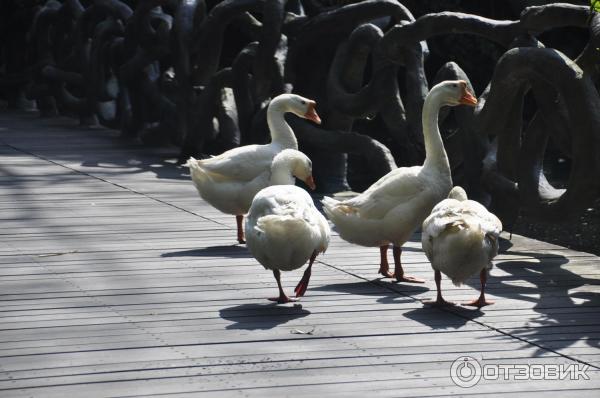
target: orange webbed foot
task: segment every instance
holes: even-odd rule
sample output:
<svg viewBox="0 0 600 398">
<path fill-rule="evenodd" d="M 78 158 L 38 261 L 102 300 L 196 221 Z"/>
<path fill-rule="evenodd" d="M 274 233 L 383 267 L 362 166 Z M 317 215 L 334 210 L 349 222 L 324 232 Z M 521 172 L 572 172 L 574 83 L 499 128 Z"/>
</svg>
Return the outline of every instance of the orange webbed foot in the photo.
<svg viewBox="0 0 600 398">
<path fill-rule="evenodd" d="M 291 298 L 286 295 L 283 295 L 283 296 L 268 298 L 268 300 L 276 302 L 279 304 L 283 304 L 291 302 L 295 302 L 299 300 L 295 298 Z"/>
<path fill-rule="evenodd" d="M 424 279 L 406 275 L 404 275 L 396 279 L 396 282 L 417 283 L 425 283 L 425 281 Z"/>
<path fill-rule="evenodd" d="M 444 299 L 440 297 L 439 297 L 435 300 L 426 300 L 422 301 L 423 304 L 434 307 L 454 306 L 457 305 L 453 302 L 447 301 Z"/>
<path fill-rule="evenodd" d="M 487 300 L 484 295 L 479 297 L 479 298 L 463 304 L 465 306 L 473 306 L 479 308 L 481 308 L 488 305 L 493 305 L 495 302 L 491 300 Z"/>
</svg>

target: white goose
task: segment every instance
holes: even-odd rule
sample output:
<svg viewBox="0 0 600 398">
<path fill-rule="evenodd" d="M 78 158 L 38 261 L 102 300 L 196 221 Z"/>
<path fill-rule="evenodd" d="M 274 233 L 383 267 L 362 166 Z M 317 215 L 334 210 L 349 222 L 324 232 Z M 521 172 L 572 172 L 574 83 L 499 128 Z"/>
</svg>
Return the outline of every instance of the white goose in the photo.
<svg viewBox="0 0 600 398">
<path fill-rule="evenodd" d="M 246 219 L 245 228 L 248 248 L 254 257 L 267 269 L 272 270 L 278 285 L 279 296 L 269 299 L 281 303 L 295 301 L 284 293 L 280 278 L 280 271 L 291 271 L 299 268 L 309 260 L 309 265 L 295 290 L 296 297 L 303 297 L 309 282 L 312 265 L 318 253 L 327 250 L 330 234 L 329 224 L 325 218 L 316 208 L 310 195 L 304 190 L 293 185 L 295 176 L 301 179 L 310 180 L 312 169 L 310 159 L 300 152 L 288 149 L 283 151 L 275 157 L 270 185 L 259 192 L 255 196 Z"/>
<path fill-rule="evenodd" d="M 440 306 L 451 303 L 445 301 L 441 294 L 441 272 L 449 277 L 456 286 L 460 286 L 466 279 L 478 272 L 480 273 L 481 291 L 479 298 L 468 303 L 479 308 L 494 303 L 485 298 L 484 291 L 487 278 L 487 270 L 492 267 L 491 260 L 498 254 L 498 238 L 503 226 L 499 219 L 478 202 L 468 199 L 465 191 L 461 187 L 457 186 L 450 191 L 448 198 L 436 205 L 429 216 L 424 220 L 422 230 L 422 246 L 435 272 L 435 279 L 437 290 L 437 299 L 426 303 Z"/>
<path fill-rule="evenodd" d="M 316 102 L 294 94 L 283 94 L 276 97 L 270 102 L 267 112 L 267 120 L 271 135 L 271 143 L 263 145 L 248 145 L 232 149 L 212 158 L 197 160 L 192 157 L 188 160 L 185 166 L 190 167 L 192 179 L 201 197 L 210 204 L 222 212 L 236 216 L 238 241 L 244 244 L 244 235 L 242 227 L 243 215 L 247 213 L 254 195 L 261 189 L 268 185 L 271 164 L 275 156 L 285 148 L 298 150 L 298 144 L 293 131 L 284 118 L 285 113 L 290 112 L 319 124 L 321 120 L 315 110 Z"/>
<path fill-rule="evenodd" d="M 385 175 L 364 192 L 356 197 L 345 201 L 340 201 L 327 197 L 322 200 L 325 212 L 337 228 L 342 238 L 352 243 L 370 247 L 380 246 L 381 259 L 379 272 L 385 277 L 395 277 L 397 281 L 421 283 L 425 280 L 405 275 L 400 261 L 401 247 L 429 214 L 434 205 L 446 197 L 452 186 L 451 173 L 448 160 L 438 126 L 438 111 L 443 105 L 454 106 L 462 104 L 473 106 L 477 103 L 476 98 L 468 91 L 466 81 L 445 81 L 433 87 L 425 99 L 422 117 L 426 159 L 422 166 L 398 168 Z M 390 274 L 387 256 L 389 243 L 393 244 L 395 272 Z"/>
</svg>

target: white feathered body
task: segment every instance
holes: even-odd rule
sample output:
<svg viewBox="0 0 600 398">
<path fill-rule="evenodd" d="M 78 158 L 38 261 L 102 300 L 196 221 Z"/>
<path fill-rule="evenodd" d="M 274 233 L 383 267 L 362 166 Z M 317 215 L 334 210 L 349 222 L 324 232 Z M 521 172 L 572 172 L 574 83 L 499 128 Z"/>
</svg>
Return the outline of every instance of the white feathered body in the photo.
<svg viewBox="0 0 600 398">
<path fill-rule="evenodd" d="M 396 169 L 384 176 L 363 193 L 352 199 L 341 201 L 326 197 L 322 201 L 325 213 L 335 225 L 341 237 L 345 240 L 359 245 L 371 247 L 380 246 L 392 243 L 396 245 L 401 245 L 408 240 L 437 203 L 446 197 L 451 187 L 452 182 L 449 175 L 434 168 L 417 166 Z"/>
<path fill-rule="evenodd" d="M 275 156 L 286 147 L 275 143 L 265 145 L 250 145 L 232 149 L 212 158 L 197 160 L 191 157 L 185 165 L 190 168 L 192 180 L 200 196 L 211 205 L 221 211 L 228 214 L 239 215 L 246 214 L 256 193 L 268 186 L 271 173 L 271 164 Z"/>
<path fill-rule="evenodd" d="M 288 271 L 300 268 L 310 257 L 314 251 L 322 252 L 327 249 L 330 237 L 330 229 L 326 219 L 316 208 L 310 195 L 301 188 L 291 185 L 275 185 L 263 189 L 255 196 L 246 219 L 245 225 L 247 246 L 252 254 L 266 269 Z"/>
<path fill-rule="evenodd" d="M 499 219 L 482 205 L 475 201 L 467 200 L 445 199 L 435 206 L 430 215 L 423 223 L 422 244 L 424 251 L 434 270 L 438 270 L 450 278 L 455 285 L 460 285 L 470 277 L 483 269 L 492 267 L 491 261 L 498 253 L 498 238 L 503 226 Z"/>
</svg>

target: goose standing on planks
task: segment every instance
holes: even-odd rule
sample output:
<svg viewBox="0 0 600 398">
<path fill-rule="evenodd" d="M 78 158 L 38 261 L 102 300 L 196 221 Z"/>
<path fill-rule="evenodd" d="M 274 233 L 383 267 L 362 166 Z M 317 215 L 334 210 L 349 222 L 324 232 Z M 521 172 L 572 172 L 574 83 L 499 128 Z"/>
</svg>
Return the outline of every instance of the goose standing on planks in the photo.
<svg viewBox="0 0 600 398">
<path fill-rule="evenodd" d="M 284 149 L 298 149 L 298 144 L 293 131 L 284 118 L 284 113 L 291 112 L 298 116 L 320 124 L 321 120 L 315 109 L 316 102 L 294 94 L 283 94 L 276 97 L 270 102 L 267 112 L 267 120 L 271 136 L 271 143 L 263 145 L 248 145 L 232 149 L 212 158 L 197 160 L 192 157 L 187 161 L 186 166 L 190 168 L 192 179 L 201 197 L 214 207 L 222 212 L 235 215 L 237 223 L 237 237 L 239 243 L 244 243 L 244 233 L 242 227 L 243 215 L 247 213 L 253 198 L 257 192 L 268 185 L 270 170 L 274 157 Z"/>
<path fill-rule="evenodd" d="M 423 223 L 422 232 L 422 246 L 435 272 L 435 279 L 437 290 L 437 300 L 424 302 L 438 306 L 452 304 L 444 300 L 441 293 L 441 272 L 449 277 L 456 286 L 460 286 L 465 280 L 478 272 L 480 273 L 481 292 L 479 298 L 468 303 L 479 308 L 494 303 L 485 299 L 484 291 L 487 278 L 487 270 L 492 267 L 491 261 L 498 253 L 498 240 L 502 227 L 500 220 L 479 203 L 468 199 L 465 191 L 457 185 L 451 191 L 447 198 L 435 206 L 430 215 Z"/>
<path fill-rule="evenodd" d="M 291 271 L 299 268 L 309 260 L 309 265 L 295 290 L 296 297 L 303 296 L 307 288 L 311 274 L 312 265 L 318 253 L 327 250 L 330 236 L 329 224 L 325 218 L 316 208 L 310 195 L 304 190 L 294 185 L 294 177 L 312 182 L 312 166 L 309 158 L 298 151 L 287 149 L 279 153 L 273 161 L 270 185 L 257 193 L 252 202 L 245 224 L 247 243 L 247 247 L 255 258 L 267 269 L 272 270 L 278 285 L 279 296 L 269 300 L 283 303 L 294 301 L 284 293 L 280 278 L 280 271 Z M 314 189 L 314 182 L 310 188 Z"/>
<path fill-rule="evenodd" d="M 342 201 L 338 201 L 329 197 L 323 198 L 324 211 L 337 228 L 342 238 L 352 243 L 370 247 L 380 246 L 381 259 L 379 271 L 384 277 L 394 277 L 399 281 L 422 283 L 422 279 L 405 275 L 400 261 L 401 247 L 421 224 L 436 204 L 446 197 L 452 186 L 451 172 L 448 159 L 438 127 L 438 113 L 442 106 L 454 106 L 462 104 L 473 106 L 477 105 L 477 100 L 468 89 L 465 81 L 445 81 L 433 87 L 425 99 L 422 117 L 426 157 L 423 166 L 405 167 L 393 170 L 376 182 L 363 193 L 354 198 Z M 395 272 L 390 274 L 387 256 L 389 243 L 393 244 L 393 254 L 395 265 Z"/>
</svg>

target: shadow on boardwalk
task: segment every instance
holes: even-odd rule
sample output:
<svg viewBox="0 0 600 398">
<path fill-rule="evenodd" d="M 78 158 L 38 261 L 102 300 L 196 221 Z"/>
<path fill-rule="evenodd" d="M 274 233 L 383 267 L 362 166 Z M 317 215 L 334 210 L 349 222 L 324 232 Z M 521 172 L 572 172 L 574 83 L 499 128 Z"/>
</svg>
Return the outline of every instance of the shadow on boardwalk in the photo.
<svg viewBox="0 0 600 398">
<path fill-rule="evenodd" d="M 267 303 L 265 304 L 244 304 L 221 309 L 219 312 L 221 318 L 234 322 L 226 327 L 228 329 L 243 329 L 248 330 L 267 329 L 271 329 L 293 320 L 308 316 L 311 313 L 298 304 L 291 306 L 282 306 L 275 303 Z"/>
<path fill-rule="evenodd" d="M 228 257 L 241 257 L 248 258 L 252 257 L 248 250 L 245 246 L 235 245 L 221 245 L 217 246 L 214 246 L 202 248 L 192 249 L 163 253 L 160 257 L 219 257 L 223 256 Z"/>
<path fill-rule="evenodd" d="M 562 255 L 537 255 L 533 253 L 512 251 L 508 254 L 515 255 L 532 256 L 537 262 L 519 260 L 499 262 L 496 266 L 507 274 L 502 277 L 493 291 L 495 295 L 507 298 L 534 303 L 532 309 L 540 315 L 532 321 L 542 326 L 529 326 L 513 328 L 510 332 L 535 343 L 545 343 L 546 346 L 551 345 L 553 349 L 562 349 L 581 341 L 592 347 L 600 347 L 597 331 L 597 315 L 600 304 L 600 294 L 596 292 L 585 292 L 576 290 L 593 285 L 599 286 L 598 279 L 585 277 L 564 268 L 571 261 Z M 538 353 L 545 352 L 540 347 Z"/>
</svg>

